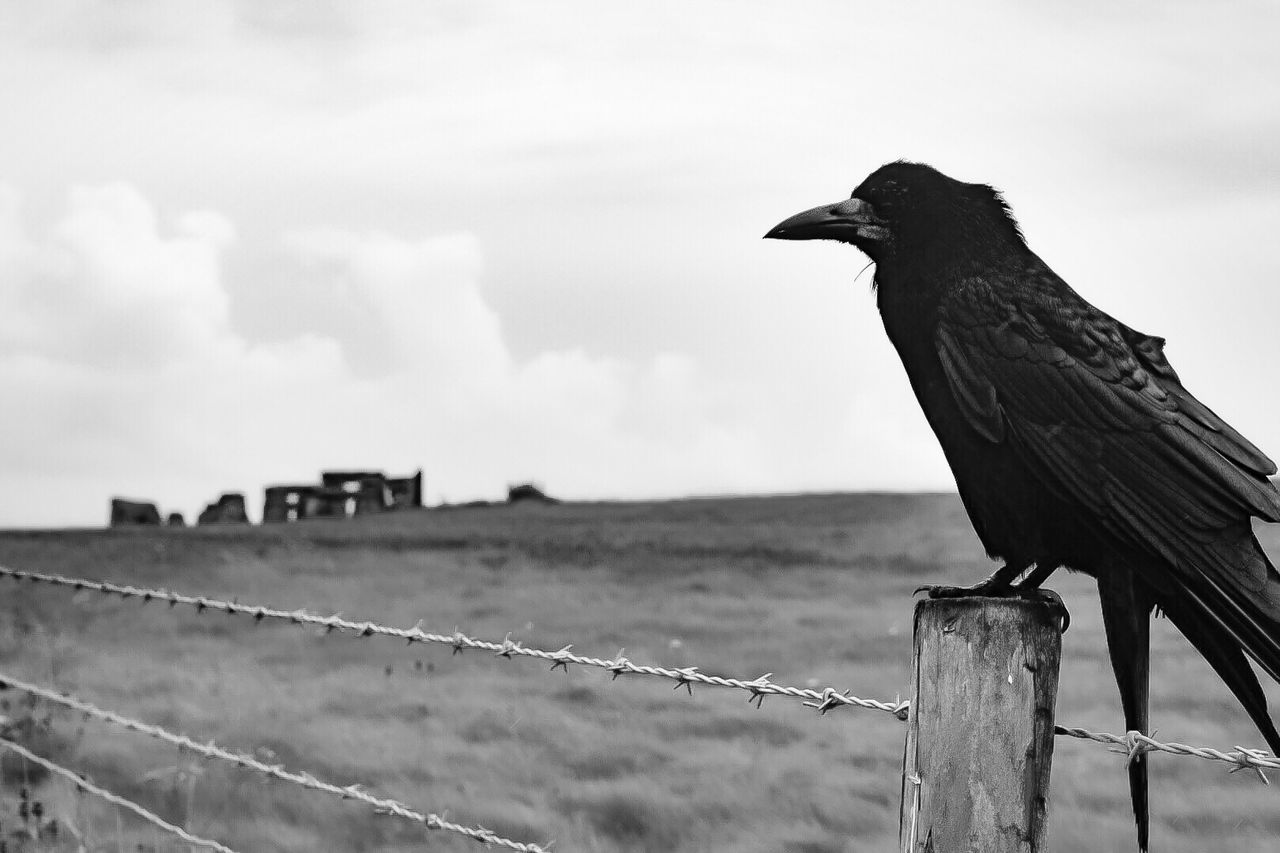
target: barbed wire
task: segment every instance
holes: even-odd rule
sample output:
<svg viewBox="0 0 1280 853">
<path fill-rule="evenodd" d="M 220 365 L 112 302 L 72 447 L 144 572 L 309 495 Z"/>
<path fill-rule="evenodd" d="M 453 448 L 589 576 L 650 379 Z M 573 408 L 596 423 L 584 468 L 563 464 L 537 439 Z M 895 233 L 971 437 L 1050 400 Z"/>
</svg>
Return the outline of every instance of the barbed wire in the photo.
<svg viewBox="0 0 1280 853">
<path fill-rule="evenodd" d="M 1130 762 L 1140 754 L 1156 751 L 1228 763 L 1236 765 L 1232 772 L 1246 769 L 1255 771 L 1263 783 L 1270 784 L 1267 776 L 1262 772 L 1263 768 L 1280 769 L 1280 760 L 1265 750 L 1234 746 L 1232 751 L 1224 751 L 1208 747 L 1196 747 L 1174 742 L 1163 742 L 1135 730 L 1131 730 L 1122 735 L 1103 732 L 1094 732 L 1080 728 L 1055 726 L 1055 735 L 1088 740 L 1119 747 L 1111 751 L 1126 755 Z"/>
<path fill-rule="evenodd" d="M 224 853 L 235 853 L 237 852 L 216 841 L 203 838 L 192 834 L 182 828 L 169 823 L 140 805 L 95 784 L 71 770 L 61 766 L 32 752 L 21 745 L 7 738 L 0 737 L 0 748 L 8 749 L 53 773 L 69 780 L 79 789 L 95 795 L 117 806 L 126 808 L 147 822 L 190 843 L 209 848 Z"/>
<path fill-rule="evenodd" d="M 208 610 L 252 616 L 257 621 L 268 619 L 318 626 L 363 638 L 378 635 L 393 637 L 410 643 L 429 643 L 451 646 L 455 654 L 470 649 L 488 651 L 501 658 L 528 657 L 551 662 L 553 671 L 573 664 L 603 669 L 611 673 L 614 679 L 629 674 L 652 676 L 675 681 L 674 689 L 686 688 L 691 695 L 694 684 L 738 689 L 749 693 L 748 701 L 760 706 L 766 696 L 775 695 L 805 700 L 803 704 L 824 714 L 838 707 L 849 706 L 886 712 L 906 721 L 909 702 L 897 698 L 893 702 L 856 697 L 847 690 L 802 688 L 779 685 L 770 681 L 772 672 L 750 680 L 701 673 L 696 666 L 668 668 L 633 662 L 626 657 L 624 648 L 612 659 L 584 656 L 573 653 L 571 644 L 554 651 L 526 647 L 508 635 L 500 642 L 473 638 L 456 629 L 451 635 L 424 631 L 421 619 L 412 628 L 399 628 L 368 621 L 347 620 L 339 614 L 328 616 L 315 615 L 303 609 L 289 610 L 177 593 L 162 589 L 140 587 L 18 570 L 0 565 L 0 576 L 140 599 L 145 603 L 155 600 L 192 607 L 201 612 Z"/>
<path fill-rule="evenodd" d="M 251 615 L 257 621 L 271 619 L 318 626 L 363 638 L 381 634 L 412 642 L 451 645 L 455 654 L 468 649 L 486 650 L 502 658 L 528 657 L 551 661 L 553 670 L 574 664 L 605 669 L 616 678 L 625 674 L 649 675 L 676 681 L 674 690 L 684 686 L 691 695 L 693 683 L 747 690 L 748 700 L 759 706 L 767 694 L 806 699 L 803 704 L 824 714 L 843 705 L 885 711 L 906 722 L 911 702 L 899 699 L 892 702 L 857 697 L 828 686 L 822 690 L 779 685 L 770 681 L 772 672 L 750 681 L 700 673 L 697 667 L 669 668 L 634 663 L 625 657 L 625 648 L 613 659 L 582 656 L 571 652 L 572 644 L 555 651 L 526 647 L 506 636 L 501 643 L 473 638 L 456 629 L 451 635 L 423 631 L 421 620 L 410 629 L 398 628 L 369 621 L 348 620 L 339 615 L 319 616 L 302 609 L 292 611 L 207 597 L 190 596 L 165 590 L 18 570 L 0 565 L 0 576 L 73 588 L 142 599 L 144 603 L 154 600 L 194 607 L 199 612 L 210 610 Z M 1056 725 L 1055 734 L 1111 745 L 1131 759 L 1141 753 L 1155 751 L 1235 764 L 1233 771 L 1253 769 L 1265 783 L 1270 784 L 1262 769 L 1280 769 L 1280 760 L 1265 750 L 1236 746 L 1232 751 L 1162 742 L 1134 730 L 1121 735 Z"/>
<path fill-rule="evenodd" d="M 415 810 L 393 799 L 376 796 L 367 792 L 358 784 L 342 786 L 320 780 L 307 772 L 292 772 L 284 769 L 283 765 L 271 765 L 246 754 L 230 751 L 211 742 L 201 743 L 183 735 L 100 708 L 94 704 L 70 695 L 33 684 L 0 672 L 0 689 L 11 687 L 98 719 L 161 740 L 204 756 L 232 763 L 242 768 L 309 789 L 321 791 L 366 803 L 380 813 L 406 819 L 425 825 L 428 829 L 449 831 L 463 835 L 483 844 L 500 846 L 524 853 L 549 853 L 551 842 L 546 846 L 507 839 L 481 826 L 471 827 L 452 822 L 441 816 Z"/>
</svg>

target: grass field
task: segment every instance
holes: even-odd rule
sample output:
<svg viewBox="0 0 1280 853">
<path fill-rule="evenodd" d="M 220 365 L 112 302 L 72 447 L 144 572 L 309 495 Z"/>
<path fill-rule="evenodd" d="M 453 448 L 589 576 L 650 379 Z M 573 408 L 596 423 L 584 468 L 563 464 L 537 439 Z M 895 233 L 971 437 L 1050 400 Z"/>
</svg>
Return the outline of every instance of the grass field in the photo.
<svg viewBox="0 0 1280 853">
<path fill-rule="evenodd" d="M 464 824 L 480 824 L 517 840 L 555 841 L 557 851 L 885 851 L 895 849 L 903 725 L 885 713 L 844 709 L 821 718 L 792 699 L 771 698 L 757 711 L 736 691 L 696 688 L 692 697 L 665 682 L 573 668 L 553 673 L 541 662 L 350 637 L 205 613 L 0 581 L 0 670 L 56 686 L 109 708 L 342 784 L 353 782 Z M 622 646 L 631 660 L 749 678 L 771 671 L 777 683 L 850 688 L 856 695 L 890 699 L 907 690 L 913 587 L 940 579 L 970 582 L 990 571 L 954 495 L 834 495 L 440 510 L 267 528 L 0 533 L 0 562 L 7 565 L 375 620 L 500 640 L 507 632 L 528 645 L 611 658 Z M 389 850 L 471 850 L 473 842 L 370 813 L 368 808 L 180 755 L 174 747 L 57 712 L 50 732 L 32 735 L 32 747 L 179 822 L 242 851 Z M 1210 762 L 1155 754 L 1152 759 L 1155 850 L 1181 853 L 1280 850 L 1280 792 Z M 1121 757 L 1096 744 L 1059 738 L 1054 762 L 1050 838 L 1056 852 L 1134 849 Z M 1215 746 L 1262 745 L 1248 719 L 1186 643 L 1161 619 L 1153 632 L 1153 723 L 1161 738 Z M 1061 723 L 1114 731 L 1124 728 L 1101 634 L 1095 591 L 1086 579 L 1061 573 L 1051 582 L 1072 608 L 1057 717 Z M 0 766 L 3 827 L 12 830 L 18 787 L 32 785 L 50 813 L 109 850 L 181 849 L 87 800 L 7 755 Z M 1280 529 L 1261 530 L 1270 552 L 1280 554 Z M 9 691 L 6 715 L 22 714 L 20 694 Z"/>
</svg>

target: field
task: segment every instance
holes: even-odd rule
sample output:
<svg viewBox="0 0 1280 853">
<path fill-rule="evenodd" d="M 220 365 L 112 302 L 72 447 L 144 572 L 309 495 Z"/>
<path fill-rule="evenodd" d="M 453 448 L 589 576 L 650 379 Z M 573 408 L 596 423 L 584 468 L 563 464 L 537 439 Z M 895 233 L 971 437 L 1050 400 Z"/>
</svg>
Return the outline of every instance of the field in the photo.
<svg viewBox="0 0 1280 853">
<path fill-rule="evenodd" d="M 710 688 L 673 691 L 669 682 L 575 668 L 553 672 L 542 662 L 338 635 L 291 626 L 4 581 L 0 581 L 0 672 L 65 689 L 108 708 L 337 782 L 351 783 L 519 840 L 555 843 L 557 851 L 885 851 L 895 849 L 903 725 L 886 713 L 842 709 L 822 717 L 794 700 L 772 697 L 757 711 L 740 692 Z M 891 699 L 907 690 L 913 588 L 935 580 L 975 581 L 991 569 L 953 495 L 828 495 L 436 510 L 267 528 L 0 533 L 0 564 L 379 621 L 499 640 L 508 633 L 526 645 L 612 658 L 622 646 L 631 660 L 750 678 L 769 672 L 778 684 L 849 688 L 858 696 Z M 32 748 L 196 831 L 243 851 L 381 850 L 471 850 L 474 842 L 369 812 L 369 808 L 192 758 L 153 740 L 55 711 L 51 729 L 31 734 Z M 1280 793 L 1220 764 L 1157 754 L 1152 758 L 1153 848 L 1172 853 L 1252 851 L 1280 848 Z M 1059 738 L 1054 763 L 1050 834 L 1051 849 L 1065 853 L 1135 848 L 1121 757 L 1096 744 Z M 1153 724 L 1162 739 L 1215 746 L 1262 745 L 1260 737 L 1206 665 L 1162 619 L 1153 635 Z M 1049 584 L 1064 595 L 1075 619 L 1066 639 L 1058 722 L 1109 731 L 1123 730 L 1091 584 L 1062 572 Z M 31 785 L 49 813 L 92 839 L 95 849 L 176 850 L 180 847 L 100 806 L 7 754 L 0 766 L 0 823 L 13 830 L 18 787 Z M 1280 553 L 1280 529 L 1261 530 L 1270 553 Z M 5 715 L 23 714 L 21 694 L 8 691 Z"/>
</svg>

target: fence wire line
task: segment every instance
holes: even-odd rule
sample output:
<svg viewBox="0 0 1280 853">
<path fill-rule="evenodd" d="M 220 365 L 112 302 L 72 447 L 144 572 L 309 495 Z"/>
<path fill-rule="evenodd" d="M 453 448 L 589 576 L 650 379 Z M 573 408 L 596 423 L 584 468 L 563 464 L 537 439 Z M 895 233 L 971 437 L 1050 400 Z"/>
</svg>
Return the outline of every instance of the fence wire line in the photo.
<svg viewBox="0 0 1280 853">
<path fill-rule="evenodd" d="M 451 635 L 423 631 L 421 620 L 411 628 L 397 628 L 370 621 L 355 621 L 342 618 L 340 614 L 318 616 L 303 609 L 287 610 L 206 597 L 190 596 L 161 589 L 145 588 L 0 567 L 0 576 L 32 581 L 141 599 L 144 603 L 154 600 L 193 607 L 199 612 L 210 610 L 251 616 L 257 621 L 271 619 L 318 626 L 362 637 L 381 635 L 402 639 L 409 643 L 431 643 L 451 646 L 456 654 L 468 649 L 485 650 L 503 658 L 528 657 L 551 662 L 553 670 L 573 664 L 604 669 L 616 677 L 629 674 L 653 676 L 676 681 L 674 689 L 686 688 L 691 695 L 693 684 L 739 689 L 749 693 L 748 700 L 759 706 L 768 694 L 807 700 L 803 703 L 823 713 L 841 706 L 851 706 L 888 712 L 905 722 L 909 705 L 905 700 L 885 701 L 861 698 L 830 687 L 821 690 L 778 685 L 770 681 L 771 672 L 749 681 L 698 672 L 698 667 L 668 668 L 636 663 L 627 659 L 623 648 L 613 660 L 574 654 L 570 644 L 556 651 L 525 647 L 508 634 L 501 643 L 473 638 L 456 629 Z"/>
<path fill-rule="evenodd" d="M 320 780 L 309 773 L 286 771 L 282 765 L 268 764 L 248 755 L 227 750 L 212 742 L 200 743 L 186 736 L 173 733 L 159 726 L 149 724 L 100 708 L 89 702 L 21 680 L 0 671 L 0 688 L 12 687 L 98 719 L 175 745 L 210 758 L 216 758 L 285 782 L 363 802 L 374 807 L 379 813 L 399 817 L 425 825 L 428 829 L 443 830 L 461 834 L 486 845 L 496 845 L 524 853 L 548 853 L 550 847 L 507 839 L 481 826 L 471 827 L 452 822 L 436 814 L 419 812 L 393 799 L 379 797 L 365 791 L 357 784 L 341 786 Z"/>
<path fill-rule="evenodd" d="M 61 766 L 30 751 L 19 744 L 7 738 L 0 737 L 0 748 L 8 749 L 53 773 L 68 779 L 80 789 L 95 795 L 115 805 L 126 808 L 147 822 L 188 842 L 224 853 L 235 853 L 237 852 L 216 841 L 203 838 L 192 834 L 180 827 L 171 824 L 134 802 L 98 786 L 71 770 Z"/>
<path fill-rule="evenodd" d="M 1135 730 L 1131 730 L 1122 735 L 1103 732 L 1099 733 L 1079 728 L 1055 726 L 1055 734 L 1107 744 L 1118 748 L 1111 750 L 1127 755 L 1129 762 L 1142 753 L 1156 751 L 1229 763 L 1237 765 L 1231 772 L 1248 769 L 1255 771 L 1263 783 L 1269 784 L 1269 780 L 1263 772 L 1263 768 L 1280 770 L 1280 760 L 1265 750 L 1234 746 L 1232 751 L 1224 751 L 1207 747 L 1196 747 L 1174 742 L 1162 742 Z"/>
<path fill-rule="evenodd" d="M 396 628 L 369 621 L 351 621 L 338 615 L 318 616 L 301 609 L 289 611 L 206 597 L 195 597 L 158 589 L 144 588 L 13 569 L 0 565 L 0 576 L 129 597 L 193 606 L 199 613 L 207 609 L 250 615 L 257 621 L 269 618 L 288 621 L 294 624 L 312 624 L 362 637 L 385 635 L 413 642 L 447 644 L 457 653 L 467 649 L 485 650 L 508 659 L 520 656 L 552 661 L 552 670 L 574 664 L 602 668 L 612 673 L 614 679 L 625 674 L 651 675 L 676 681 L 675 690 L 683 686 L 691 693 L 693 683 L 741 689 L 750 693 L 748 700 L 759 705 L 766 695 L 779 695 L 808 700 L 803 703 L 823 713 L 838 707 L 851 706 L 885 711 L 906 722 L 910 706 L 908 699 L 890 702 L 856 697 L 829 687 L 822 690 L 782 686 L 769 682 L 772 672 L 750 681 L 703 674 L 693 667 L 674 669 L 632 663 L 621 650 L 614 660 L 573 655 L 570 644 L 555 652 L 525 647 L 508 636 L 501 643 L 474 639 L 457 630 L 449 635 L 424 632 L 420 623 L 409 629 Z M 1157 751 L 1235 764 L 1235 770 L 1252 769 L 1268 784 L 1262 769 L 1280 769 L 1280 761 L 1265 750 L 1237 746 L 1231 751 L 1162 742 L 1134 730 L 1121 735 L 1056 725 L 1055 734 L 1107 744 L 1128 755 L 1130 759 L 1144 752 Z"/>
<path fill-rule="evenodd" d="M 359 790 L 357 785 L 342 787 L 318 781 L 308 773 L 291 774 L 279 765 L 268 765 L 243 754 L 230 752 L 212 744 L 201 744 L 185 736 L 108 711 L 70 695 L 34 685 L 0 672 L 0 689 L 12 687 L 99 719 L 163 740 L 212 758 L 217 758 L 307 787 L 366 802 L 389 814 L 393 814 L 430 825 L 433 815 L 422 815 L 395 802 L 370 796 Z M 1134 730 L 1121 735 L 1072 727 L 1055 726 L 1055 734 L 1115 746 L 1112 751 L 1126 755 L 1130 762 L 1139 754 L 1156 751 L 1234 764 L 1233 772 L 1252 769 L 1264 783 L 1270 784 L 1262 769 L 1280 769 L 1280 760 L 1264 750 L 1235 746 L 1231 752 L 1208 747 L 1196 747 L 1174 742 L 1163 742 Z M 459 832 L 470 837 L 529 853 L 546 853 L 546 849 L 534 844 L 512 842 L 495 836 L 483 827 L 469 828 L 436 818 L 437 828 Z M 487 832 L 489 839 L 479 837 Z"/>
</svg>

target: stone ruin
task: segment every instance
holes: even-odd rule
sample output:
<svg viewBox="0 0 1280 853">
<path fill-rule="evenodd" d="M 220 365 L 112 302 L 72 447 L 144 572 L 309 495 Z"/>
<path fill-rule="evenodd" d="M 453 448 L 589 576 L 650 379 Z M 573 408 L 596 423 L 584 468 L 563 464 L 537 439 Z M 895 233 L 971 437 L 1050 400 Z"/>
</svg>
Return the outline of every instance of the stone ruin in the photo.
<svg viewBox="0 0 1280 853">
<path fill-rule="evenodd" d="M 110 502 L 110 527 L 133 526 L 157 526 L 161 524 L 161 516 L 155 502 L 139 501 L 113 497 Z"/>
<path fill-rule="evenodd" d="M 110 501 L 110 527 L 135 526 L 158 526 L 163 524 L 175 528 L 185 527 L 185 520 L 180 512 L 170 512 L 166 518 L 159 511 L 156 503 L 148 501 L 139 501 L 114 497 Z"/>
<path fill-rule="evenodd" d="M 320 483 L 270 486 L 265 489 L 263 523 L 286 522 L 309 518 L 344 518 L 378 512 L 421 507 L 423 499 L 423 475 L 420 468 L 413 476 L 392 479 L 379 471 L 322 471 Z M 155 502 L 112 497 L 110 505 L 110 526 L 159 526 L 166 523 Z M 244 524 L 249 522 L 244 493 L 228 492 L 206 506 L 195 521 L 200 525 L 217 524 Z M 166 519 L 169 527 L 185 527 L 185 519 L 180 512 L 171 512 Z"/>
<path fill-rule="evenodd" d="M 224 493 L 215 502 L 208 505 L 198 516 L 197 523 L 201 525 L 224 523 L 248 523 L 245 496 L 241 493 Z"/>
<path fill-rule="evenodd" d="M 532 483 L 508 485 L 508 494 L 507 503 L 512 504 L 524 502 L 555 504 L 560 503 L 559 499 L 548 496 L 540 487 Z"/>
<path fill-rule="evenodd" d="M 322 472 L 320 484 L 275 485 L 265 488 L 263 523 L 281 523 L 313 518 L 344 518 L 387 511 L 422 507 L 422 471 L 418 470 L 412 477 L 390 478 L 380 471 L 338 471 Z"/>
</svg>

